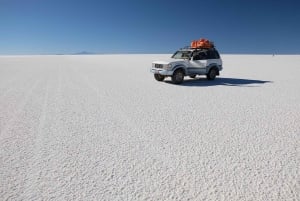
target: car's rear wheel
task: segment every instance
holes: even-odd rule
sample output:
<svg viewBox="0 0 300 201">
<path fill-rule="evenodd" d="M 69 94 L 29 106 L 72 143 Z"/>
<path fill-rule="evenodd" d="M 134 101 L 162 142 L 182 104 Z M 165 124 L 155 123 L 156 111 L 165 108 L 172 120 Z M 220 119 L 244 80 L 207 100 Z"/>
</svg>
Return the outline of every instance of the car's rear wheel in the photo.
<svg viewBox="0 0 300 201">
<path fill-rule="evenodd" d="M 176 70 L 173 74 L 171 78 L 172 79 L 172 83 L 177 84 L 179 84 L 183 82 L 184 78 L 184 73 L 181 69 L 177 69 L 179 70 Z"/>
<path fill-rule="evenodd" d="M 207 75 L 207 79 L 210 80 L 214 80 L 216 77 L 218 73 L 218 72 L 216 68 L 211 68 L 213 69 L 210 69 Z"/>
<path fill-rule="evenodd" d="M 158 74 L 154 74 L 154 78 L 158 81 L 163 81 L 165 78 L 165 76 Z"/>
</svg>

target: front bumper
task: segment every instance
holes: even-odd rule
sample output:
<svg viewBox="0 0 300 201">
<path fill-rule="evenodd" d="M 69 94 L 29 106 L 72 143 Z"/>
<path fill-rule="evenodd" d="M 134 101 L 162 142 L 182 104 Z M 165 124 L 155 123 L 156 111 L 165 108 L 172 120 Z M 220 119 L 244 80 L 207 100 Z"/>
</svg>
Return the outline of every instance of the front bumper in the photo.
<svg viewBox="0 0 300 201">
<path fill-rule="evenodd" d="M 155 68 L 151 68 L 150 72 L 155 73 L 153 74 L 158 74 L 167 76 L 171 76 L 173 73 L 173 71 L 162 69 Z"/>
</svg>

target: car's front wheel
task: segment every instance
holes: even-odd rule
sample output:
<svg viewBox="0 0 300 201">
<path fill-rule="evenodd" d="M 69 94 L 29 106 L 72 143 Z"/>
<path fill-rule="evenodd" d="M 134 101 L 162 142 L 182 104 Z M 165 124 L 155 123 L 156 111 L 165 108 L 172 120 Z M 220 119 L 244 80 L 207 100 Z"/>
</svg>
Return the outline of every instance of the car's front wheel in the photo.
<svg viewBox="0 0 300 201">
<path fill-rule="evenodd" d="M 163 81 L 165 78 L 165 76 L 158 74 L 154 74 L 154 78 L 158 81 Z"/>
<path fill-rule="evenodd" d="M 173 74 L 171 78 L 172 79 L 172 83 L 177 84 L 179 84 L 183 82 L 184 78 L 184 73 L 181 69 L 177 69 L 179 70 L 176 70 Z"/>
</svg>

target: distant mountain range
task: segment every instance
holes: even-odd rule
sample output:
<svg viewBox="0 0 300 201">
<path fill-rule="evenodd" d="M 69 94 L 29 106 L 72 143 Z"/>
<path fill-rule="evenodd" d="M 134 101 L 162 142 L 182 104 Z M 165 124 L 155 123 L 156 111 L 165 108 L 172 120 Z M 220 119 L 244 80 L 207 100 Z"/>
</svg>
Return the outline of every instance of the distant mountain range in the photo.
<svg viewBox="0 0 300 201">
<path fill-rule="evenodd" d="M 85 51 L 80 51 L 82 52 L 73 53 L 73 55 L 90 55 L 95 54 L 97 53 Z"/>
</svg>

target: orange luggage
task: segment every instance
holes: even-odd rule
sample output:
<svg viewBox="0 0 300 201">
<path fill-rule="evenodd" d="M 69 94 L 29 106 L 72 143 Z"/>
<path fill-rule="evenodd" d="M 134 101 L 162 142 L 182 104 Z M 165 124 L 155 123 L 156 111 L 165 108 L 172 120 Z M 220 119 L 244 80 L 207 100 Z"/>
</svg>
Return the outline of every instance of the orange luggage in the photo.
<svg viewBox="0 0 300 201">
<path fill-rule="evenodd" d="M 198 42 L 199 41 L 195 40 L 191 42 L 191 48 L 197 48 L 197 44 Z"/>
<path fill-rule="evenodd" d="M 214 46 L 213 42 L 212 42 L 207 39 L 203 39 L 203 38 L 201 39 L 192 41 L 191 44 L 191 48 L 208 48 L 206 49 L 210 48 L 214 47 Z"/>
</svg>

